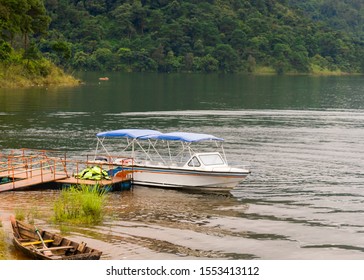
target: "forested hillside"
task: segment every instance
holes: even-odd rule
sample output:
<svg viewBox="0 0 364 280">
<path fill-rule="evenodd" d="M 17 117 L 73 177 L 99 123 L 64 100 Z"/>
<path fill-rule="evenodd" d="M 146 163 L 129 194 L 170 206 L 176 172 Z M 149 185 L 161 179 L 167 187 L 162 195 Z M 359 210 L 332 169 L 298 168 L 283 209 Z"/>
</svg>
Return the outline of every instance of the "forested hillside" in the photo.
<svg viewBox="0 0 364 280">
<path fill-rule="evenodd" d="M 38 43 L 41 37 L 46 35 L 50 21 L 42 0 L 0 0 L 0 87 L 25 87 L 37 85 L 43 85 L 78 84 L 77 80 L 70 76 L 65 74 L 60 68 L 55 66 L 51 61 L 45 58 L 40 51 Z"/>
<path fill-rule="evenodd" d="M 33 40 L 44 55 L 57 64 L 76 70 L 155 71 L 164 72 L 255 72 L 270 71 L 278 73 L 311 73 L 342 72 L 349 73 L 364 72 L 363 4 L 361 0 L 169 0 L 44 0 L 47 15 L 51 18 L 47 37 L 39 37 L 38 33 L 33 34 Z M 0 0 L 14 2 L 30 2 L 39 0 Z M 346 13 L 344 18 L 340 12 Z"/>
<path fill-rule="evenodd" d="M 364 40 L 364 0 L 327 0 L 323 1 L 313 0 L 289 0 L 289 4 L 293 7 L 302 11 L 307 16 L 315 21 L 321 21 L 325 22 L 334 29 L 340 30 L 359 40 Z"/>
</svg>

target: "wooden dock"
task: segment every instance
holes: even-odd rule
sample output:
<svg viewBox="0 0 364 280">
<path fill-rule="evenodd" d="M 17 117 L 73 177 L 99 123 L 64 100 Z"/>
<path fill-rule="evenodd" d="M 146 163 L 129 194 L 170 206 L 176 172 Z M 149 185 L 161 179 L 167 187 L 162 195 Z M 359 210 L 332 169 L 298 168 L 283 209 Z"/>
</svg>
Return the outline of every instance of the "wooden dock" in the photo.
<svg viewBox="0 0 364 280">
<path fill-rule="evenodd" d="M 73 176 L 86 167 L 95 164 L 85 161 L 74 161 L 66 159 L 66 155 L 53 155 L 47 151 L 42 151 L 25 149 L 21 149 L 6 155 L 0 153 L 0 192 L 27 189 L 47 183 L 51 183 L 65 185 L 92 185 L 107 186 L 120 185 L 128 181 L 131 185 L 132 177 L 132 172 L 128 171 L 119 171 L 108 179 L 97 180 L 84 180 Z M 104 170 L 109 171 L 117 167 L 111 164 L 99 166 Z"/>
<path fill-rule="evenodd" d="M 13 177 L 3 176 L 3 174 L 0 174 L 0 179 L 1 177 L 6 178 L 8 178 L 9 182 L 0 184 L 0 192 L 23 189 L 34 186 L 38 186 L 47 183 L 54 182 L 58 180 L 67 178 L 67 174 L 63 173 L 64 174 L 48 173 L 44 174 L 40 174 L 40 172 L 34 172 L 33 170 L 33 174 L 31 177 L 27 177 L 28 172 L 24 171 L 23 173 L 17 173 L 17 177 Z"/>
</svg>

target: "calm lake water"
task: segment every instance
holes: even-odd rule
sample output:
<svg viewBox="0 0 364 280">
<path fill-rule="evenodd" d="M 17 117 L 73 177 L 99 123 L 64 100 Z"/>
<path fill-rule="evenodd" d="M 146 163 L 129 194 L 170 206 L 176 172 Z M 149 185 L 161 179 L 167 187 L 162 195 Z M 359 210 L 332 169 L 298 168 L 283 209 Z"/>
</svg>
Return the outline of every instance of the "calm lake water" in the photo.
<svg viewBox="0 0 364 280">
<path fill-rule="evenodd" d="M 20 148 L 67 150 L 69 157 L 79 157 L 93 151 L 96 145 L 95 134 L 101 131 L 124 128 L 150 128 L 167 132 L 176 130 L 209 133 L 226 139 L 225 150 L 230 162 L 250 166 L 252 174 L 228 196 L 184 192 L 173 190 L 137 187 L 130 191 L 109 193 L 107 201 L 107 214 L 103 223 L 95 227 L 70 226 L 64 234 L 76 240 L 85 240 L 91 245 L 104 251 L 103 259 L 357 259 L 364 259 L 364 80 L 363 76 L 333 77 L 213 75 L 177 74 L 169 75 L 147 74 L 86 73 L 79 76 L 86 82 L 78 88 L 0 90 L 0 151 Z M 60 195 L 58 190 L 0 193 L 0 213 L 5 229 L 9 230 L 7 217 L 19 208 L 38 213 L 38 225 L 57 231 L 59 226 L 48 223 L 54 200 Z M 22 259 L 15 251 L 11 251 L 11 259 Z M 99 82 L 100 76 L 108 76 L 111 80 Z"/>
</svg>

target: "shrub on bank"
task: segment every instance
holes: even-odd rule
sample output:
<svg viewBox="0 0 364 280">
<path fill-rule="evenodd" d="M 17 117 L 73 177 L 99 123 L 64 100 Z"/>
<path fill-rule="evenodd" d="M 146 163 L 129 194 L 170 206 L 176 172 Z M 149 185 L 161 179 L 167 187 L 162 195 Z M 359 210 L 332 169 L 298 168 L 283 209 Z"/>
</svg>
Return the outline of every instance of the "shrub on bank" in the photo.
<svg viewBox="0 0 364 280">
<path fill-rule="evenodd" d="M 17 64 L 5 64 L 0 62 L 0 88 L 24 88 L 36 86 L 74 86 L 79 85 L 80 81 L 71 76 L 66 74 L 60 69 L 55 66 L 48 61 L 43 61 L 36 63 L 30 63 L 29 65 Z"/>
<path fill-rule="evenodd" d="M 62 189 L 59 198 L 55 201 L 54 208 L 54 217 L 56 222 L 60 222 L 83 223 L 92 224 L 100 222 L 102 220 L 103 214 L 104 204 L 106 196 L 105 192 L 98 186 L 89 186 L 84 185 L 80 186 L 71 186 L 71 187 Z"/>
<path fill-rule="evenodd" d="M 70 75 L 69 75 L 50 61 L 40 55 L 33 55 L 31 56 L 22 50 L 16 51 L 12 49 L 4 54 L 0 45 L 0 88 L 16 88 L 38 86 L 57 86 L 62 85 L 73 86 L 77 85 L 81 82 Z"/>
</svg>

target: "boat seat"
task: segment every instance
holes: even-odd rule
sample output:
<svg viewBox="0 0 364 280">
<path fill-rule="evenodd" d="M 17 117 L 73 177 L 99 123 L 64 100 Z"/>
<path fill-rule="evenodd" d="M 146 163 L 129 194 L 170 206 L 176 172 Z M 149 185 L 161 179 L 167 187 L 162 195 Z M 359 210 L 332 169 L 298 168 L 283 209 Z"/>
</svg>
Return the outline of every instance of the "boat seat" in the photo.
<svg viewBox="0 0 364 280">
<path fill-rule="evenodd" d="M 40 252 L 52 250 L 63 250 L 75 248 L 72 246 L 60 246 L 58 247 L 54 247 L 44 248 L 37 250 Z"/>
<path fill-rule="evenodd" d="M 61 260 L 62 258 L 62 256 L 60 255 L 50 255 L 52 256 L 48 256 L 53 260 Z"/>
<path fill-rule="evenodd" d="M 38 240 L 39 241 L 26 242 L 22 242 L 21 245 L 24 246 L 35 245 L 42 244 L 42 241 Z M 43 240 L 44 243 L 49 243 L 54 242 L 54 240 Z"/>
</svg>

